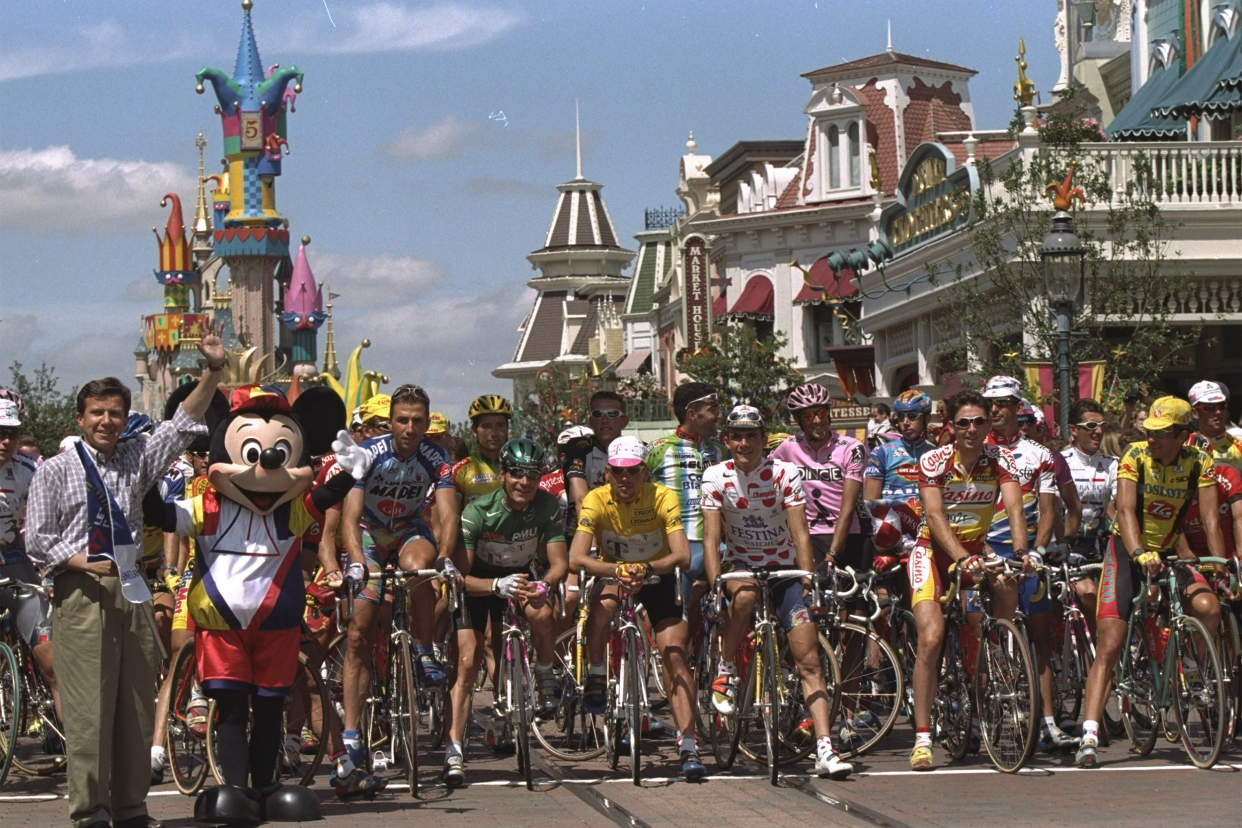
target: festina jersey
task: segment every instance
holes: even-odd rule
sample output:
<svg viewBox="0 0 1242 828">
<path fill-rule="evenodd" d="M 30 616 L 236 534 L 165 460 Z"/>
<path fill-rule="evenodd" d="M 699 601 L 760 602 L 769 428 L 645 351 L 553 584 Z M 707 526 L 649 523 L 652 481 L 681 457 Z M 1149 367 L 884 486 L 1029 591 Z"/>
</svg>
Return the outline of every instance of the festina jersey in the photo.
<svg viewBox="0 0 1242 828">
<path fill-rule="evenodd" d="M 1079 538 L 1094 538 L 1099 535 L 1107 506 L 1116 495 L 1116 479 L 1117 459 L 1099 452 L 1089 456 L 1071 446 L 1062 451 L 1061 455 L 1069 467 L 1073 482 L 1082 504 L 1082 521 L 1078 534 Z"/>
<path fill-rule="evenodd" d="M 1010 438 L 1003 438 L 993 432 L 988 435 L 988 444 L 1000 446 L 1007 449 L 1014 459 L 1016 472 L 1015 476 L 1022 488 L 1022 504 L 1025 517 L 1029 548 L 1033 548 L 1039 521 L 1039 498 L 1042 493 L 1057 495 L 1052 456 L 1048 449 L 1020 435 Z M 988 544 L 1013 545 L 1013 536 L 1004 502 L 998 498 L 995 513 L 987 537 Z"/>
<path fill-rule="evenodd" d="M 28 489 L 36 470 L 34 462 L 24 455 L 15 453 L 9 461 L 0 466 L 0 565 L 14 564 L 27 560 L 22 532 L 25 507 Z"/>
<path fill-rule="evenodd" d="M 918 463 L 923 455 L 935 447 L 925 439 L 912 443 L 903 438 L 876 447 L 870 454 L 864 472 L 865 478 L 882 480 L 882 497 L 886 499 L 890 498 L 917 495 L 918 485 Z"/>
<path fill-rule="evenodd" d="M 400 457 L 393 448 L 391 435 L 384 435 L 364 441 L 360 445 L 372 454 L 373 461 L 368 472 L 355 486 L 365 491 L 363 518 L 369 526 L 389 530 L 401 528 L 420 520 L 434 489 L 449 489 L 453 487 L 446 449 L 425 438 L 414 453 L 406 458 Z"/>
<path fill-rule="evenodd" d="M 678 428 L 675 433 L 654 440 L 645 459 L 653 481 L 670 489 L 678 496 L 685 532 L 689 541 L 702 541 L 702 520 L 700 512 L 700 485 L 703 472 L 709 467 L 728 457 L 728 451 L 719 441 L 697 437 Z"/>
<path fill-rule="evenodd" d="M 800 472 L 793 464 L 768 457 L 756 469 L 748 474 L 737 468 L 733 459 L 708 467 L 702 478 L 702 510 L 721 512 L 726 548 L 726 560 L 736 561 L 752 567 L 793 566 L 797 560 L 788 525 L 787 510 L 805 505 Z"/>
<path fill-rule="evenodd" d="M 599 447 L 593 436 L 582 436 L 573 439 L 565 444 L 562 472 L 567 486 L 570 479 L 584 479 L 589 490 L 604 484 L 607 464 L 607 450 Z"/>
</svg>

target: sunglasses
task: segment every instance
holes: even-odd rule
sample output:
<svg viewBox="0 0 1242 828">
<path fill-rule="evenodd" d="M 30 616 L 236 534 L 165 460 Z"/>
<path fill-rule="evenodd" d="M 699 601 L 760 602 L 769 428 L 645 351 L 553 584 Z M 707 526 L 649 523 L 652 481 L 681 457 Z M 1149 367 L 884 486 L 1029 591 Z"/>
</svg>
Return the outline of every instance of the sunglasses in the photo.
<svg viewBox="0 0 1242 828">
<path fill-rule="evenodd" d="M 959 429 L 966 430 L 972 427 L 981 428 L 985 426 L 989 421 L 987 417 L 981 416 L 975 417 L 965 417 L 959 418 L 954 421 L 954 425 Z"/>
<path fill-rule="evenodd" d="M 18 427 L 0 427 L 0 440 L 15 439 L 20 434 Z"/>
<path fill-rule="evenodd" d="M 761 414 L 757 411 L 744 411 L 740 412 L 730 412 L 727 422 L 731 425 L 737 423 L 747 423 L 762 424 L 763 420 Z"/>
<path fill-rule="evenodd" d="M 206 459 L 208 456 L 208 452 L 191 451 L 187 451 L 186 454 L 191 457 L 198 459 Z"/>
<path fill-rule="evenodd" d="M 1145 431 L 1147 439 L 1164 439 L 1177 436 L 1178 432 L 1174 429 L 1170 428 L 1158 430 L 1149 430 Z"/>
<path fill-rule="evenodd" d="M 688 406 L 709 405 L 714 405 L 718 404 L 718 397 L 716 393 L 711 393 L 688 403 Z"/>
<path fill-rule="evenodd" d="M 1200 404 L 1194 408 L 1199 412 L 1209 414 L 1213 414 L 1225 411 L 1227 411 L 1227 405 L 1223 403 L 1217 403 L 1213 404 Z"/>
<path fill-rule="evenodd" d="M 1089 421 L 1074 424 L 1076 428 L 1081 428 L 1093 432 L 1102 429 L 1104 425 L 1103 421 Z"/>
<path fill-rule="evenodd" d="M 1012 397 L 1008 397 L 1004 398 L 999 398 L 991 399 L 990 402 L 993 407 L 1009 407 L 1018 405 L 1020 401 L 1019 399 Z"/>
<path fill-rule="evenodd" d="M 799 417 L 816 422 L 830 419 L 830 411 L 826 408 L 818 408 L 814 409 L 810 409 L 800 413 Z"/>
<path fill-rule="evenodd" d="M 625 415 L 624 412 L 616 409 L 608 409 L 606 410 L 594 409 L 590 412 L 590 416 L 595 419 L 617 419 Z"/>
<path fill-rule="evenodd" d="M 645 467 L 641 464 L 628 467 L 609 465 L 609 471 L 619 477 L 638 477 Z"/>
<path fill-rule="evenodd" d="M 538 469 L 505 468 L 505 473 L 512 477 L 528 481 L 539 481 L 542 477 L 542 472 Z"/>
<path fill-rule="evenodd" d="M 894 413 L 891 417 L 891 421 L 898 423 L 908 420 L 912 421 L 916 421 L 925 416 L 925 415 L 918 413 L 912 413 L 903 412 L 899 413 Z"/>
</svg>

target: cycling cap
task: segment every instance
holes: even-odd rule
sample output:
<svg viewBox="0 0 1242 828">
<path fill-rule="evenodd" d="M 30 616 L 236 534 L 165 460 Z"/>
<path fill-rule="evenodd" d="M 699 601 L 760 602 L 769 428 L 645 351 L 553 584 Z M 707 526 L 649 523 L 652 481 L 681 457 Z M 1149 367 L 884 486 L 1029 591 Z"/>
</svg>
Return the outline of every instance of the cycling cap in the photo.
<svg viewBox="0 0 1242 828">
<path fill-rule="evenodd" d="M 1202 381 L 1192 386 L 1189 392 L 1189 401 L 1192 406 L 1207 403 L 1207 404 L 1227 402 L 1229 398 L 1229 392 L 1223 384 L 1211 381 Z"/>
<path fill-rule="evenodd" d="M 989 379 L 981 395 L 986 398 L 1004 398 L 1011 397 L 1021 399 L 1023 394 L 1023 387 L 1020 381 L 1012 377 L 1001 375 Z"/>
<path fill-rule="evenodd" d="M 632 467 L 641 464 L 646 457 L 647 448 L 639 438 L 632 436 L 622 436 L 617 438 L 610 444 L 608 452 L 608 464 L 617 467 Z"/>
<path fill-rule="evenodd" d="M 790 390 L 787 399 L 787 407 L 792 413 L 814 407 L 829 407 L 831 403 L 831 395 L 826 387 L 818 383 L 807 383 Z"/>
<path fill-rule="evenodd" d="M 361 416 L 361 406 L 355 408 L 351 416 L 350 424 L 351 428 L 364 425 Z"/>
<path fill-rule="evenodd" d="M 134 438 L 142 434 L 149 434 L 155 431 L 155 425 L 149 416 L 138 412 L 131 412 L 128 417 L 127 424 L 119 439 L 120 443 Z"/>
<path fill-rule="evenodd" d="M 0 427 L 16 427 L 21 425 L 18 408 L 16 403 L 9 399 L 0 399 Z"/>
<path fill-rule="evenodd" d="M 763 428 L 764 420 L 759 410 L 749 405 L 738 404 L 730 412 L 727 419 L 727 428 Z"/>
<path fill-rule="evenodd" d="M 1191 419 L 1191 409 L 1187 401 L 1171 396 L 1165 396 L 1154 401 L 1149 409 L 1149 415 L 1140 426 L 1146 431 L 1156 431 L 1174 427 L 1188 427 Z"/>
<path fill-rule="evenodd" d="M 360 407 L 360 416 L 364 423 L 373 420 L 389 420 L 391 413 L 391 397 L 386 394 L 377 394 L 367 399 Z"/>
<path fill-rule="evenodd" d="M 575 425 L 566 428 L 559 434 L 556 441 L 558 446 L 562 446 L 566 444 L 571 440 L 581 437 L 594 437 L 594 431 L 588 427 Z"/>
<path fill-rule="evenodd" d="M 500 453 L 500 465 L 506 469 L 541 469 L 545 459 L 545 453 L 542 447 L 529 438 L 517 438 L 507 441 L 502 447 Z"/>
<path fill-rule="evenodd" d="M 10 401 L 15 404 L 18 418 L 25 414 L 25 404 L 21 397 L 14 391 L 7 389 L 0 389 L 0 400 L 5 400 Z"/>
<path fill-rule="evenodd" d="M 766 440 L 765 449 L 769 451 L 773 450 L 782 443 L 789 438 L 790 434 L 781 432 L 775 432 L 768 435 Z"/>
<path fill-rule="evenodd" d="M 429 416 L 429 425 L 426 434 L 430 436 L 447 433 L 450 425 L 448 418 L 443 414 L 439 412 L 432 412 Z"/>
</svg>

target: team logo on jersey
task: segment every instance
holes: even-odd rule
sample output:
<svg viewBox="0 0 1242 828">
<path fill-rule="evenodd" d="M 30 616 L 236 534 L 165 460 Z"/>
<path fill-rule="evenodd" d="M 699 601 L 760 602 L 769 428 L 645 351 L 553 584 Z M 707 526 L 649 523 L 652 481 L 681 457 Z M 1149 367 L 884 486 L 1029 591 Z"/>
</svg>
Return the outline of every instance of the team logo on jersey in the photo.
<svg viewBox="0 0 1242 828">
<path fill-rule="evenodd" d="M 407 509 L 405 505 L 399 501 L 393 500 L 381 500 L 375 505 L 378 512 L 386 517 L 391 518 L 397 517 L 406 513 Z"/>
<path fill-rule="evenodd" d="M 1163 501 L 1156 501 L 1149 504 L 1145 511 L 1157 520 L 1170 520 L 1174 515 L 1174 511 L 1172 505 Z"/>
<path fill-rule="evenodd" d="M 930 553 L 923 547 L 915 547 L 910 556 L 911 589 L 916 592 L 927 583 L 930 573 Z"/>
</svg>

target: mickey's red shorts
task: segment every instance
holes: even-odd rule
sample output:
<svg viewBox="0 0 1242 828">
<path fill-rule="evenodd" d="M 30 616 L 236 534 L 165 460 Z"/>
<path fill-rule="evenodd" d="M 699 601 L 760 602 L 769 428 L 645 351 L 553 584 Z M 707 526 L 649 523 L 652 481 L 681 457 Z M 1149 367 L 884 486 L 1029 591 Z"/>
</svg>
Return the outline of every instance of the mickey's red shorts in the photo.
<svg viewBox="0 0 1242 828">
<path fill-rule="evenodd" d="M 201 685 L 209 696 L 211 690 L 239 690 L 269 696 L 287 696 L 294 682 L 300 650 L 301 633 L 299 627 L 283 630 L 206 630 L 201 628 L 196 631 L 195 644 L 196 659 Z"/>
</svg>

